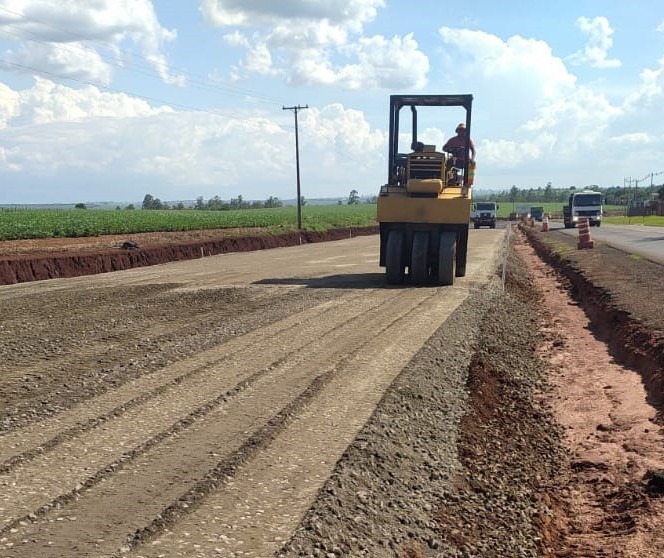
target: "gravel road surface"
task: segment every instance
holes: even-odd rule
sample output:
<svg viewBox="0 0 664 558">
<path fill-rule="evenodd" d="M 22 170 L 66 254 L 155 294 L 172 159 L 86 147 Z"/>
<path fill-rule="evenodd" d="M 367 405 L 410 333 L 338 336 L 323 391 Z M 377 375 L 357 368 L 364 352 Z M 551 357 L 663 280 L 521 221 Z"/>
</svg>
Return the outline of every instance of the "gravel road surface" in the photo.
<svg viewBox="0 0 664 558">
<path fill-rule="evenodd" d="M 471 237 L 467 274 L 450 288 L 386 288 L 377 264 L 377 237 L 213 257 L 103 275 L 14 285 L 0 288 L 0 399 L 2 403 L 0 447 L 0 555 L 9 557 L 102 556 L 270 556 L 288 542 L 338 462 L 401 373 L 427 351 L 427 360 L 446 372 L 443 382 L 446 406 L 431 411 L 443 419 L 445 446 L 423 461 L 442 488 L 458 470 L 455 431 L 464 406 L 465 377 L 482 310 L 492 305 L 502 291 L 496 277 L 505 231 L 479 231 Z M 445 342 L 426 345 L 432 336 Z M 400 479 L 399 466 L 391 472 Z"/>
<path fill-rule="evenodd" d="M 561 233 L 523 229 L 471 231 L 468 275 L 451 287 L 388 288 L 377 265 L 377 236 L 197 259 L 121 272 L 0 287 L 0 556 L 71 557 L 350 556 L 414 558 L 467 557 L 660 556 L 664 550 L 664 483 L 661 418 L 663 352 L 661 308 L 650 293 L 662 281 L 661 266 L 601 244 L 591 251 L 577 251 L 575 239 Z"/>
</svg>

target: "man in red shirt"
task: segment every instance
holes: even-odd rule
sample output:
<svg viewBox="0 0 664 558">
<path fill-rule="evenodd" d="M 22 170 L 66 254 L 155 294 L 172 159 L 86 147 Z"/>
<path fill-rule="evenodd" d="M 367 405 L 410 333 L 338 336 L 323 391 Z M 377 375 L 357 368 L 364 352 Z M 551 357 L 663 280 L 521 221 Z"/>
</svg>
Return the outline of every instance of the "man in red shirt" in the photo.
<svg viewBox="0 0 664 558">
<path fill-rule="evenodd" d="M 443 151 L 450 153 L 453 157 L 452 162 L 452 175 L 449 179 L 448 185 L 457 185 L 461 183 L 460 169 L 465 168 L 467 130 L 464 123 L 460 123 L 455 130 L 457 135 L 449 139 L 443 147 Z M 469 173 L 468 177 L 463 179 L 462 196 L 467 196 L 469 187 L 472 186 L 474 178 L 475 154 L 475 147 L 472 139 L 469 139 L 469 149 L 471 154 L 471 158 L 469 164 Z"/>
<path fill-rule="evenodd" d="M 464 123 L 461 123 L 457 126 L 455 131 L 457 135 L 448 140 L 443 147 L 443 151 L 448 152 L 455 156 L 457 162 L 460 166 L 464 166 L 466 153 L 465 151 L 466 143 L 466 127 Z M 469 144 L 471 155 L 470 161 L 474 164 L 475 156 L 475 147 L 471 138 Z"/>
</svg>

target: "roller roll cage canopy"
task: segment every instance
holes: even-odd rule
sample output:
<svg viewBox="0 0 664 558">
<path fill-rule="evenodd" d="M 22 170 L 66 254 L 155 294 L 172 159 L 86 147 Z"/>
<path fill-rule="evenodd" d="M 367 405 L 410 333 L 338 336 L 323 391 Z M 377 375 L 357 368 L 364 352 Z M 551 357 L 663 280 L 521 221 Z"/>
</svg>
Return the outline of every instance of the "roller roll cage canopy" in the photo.
<svg viewBox="0 0 664 558">
<path fill-rule="evenodd" d="M 388 183 L 392 185 L 397 183 L 397 162 L 399 129 L 399 114 L 401 109 L 406 106 L 410 106 L 412 114 L 412 143 L 417 141 L 417 106 L 459 106 L 466 109 L 466 144 L 464 148 L 466 154 L 464 168 L 464 176 L 468 176 L 468 167 L 471 131 L 471 117 L 473 96 L 469 94 L 463 95 L 390 95 L 389 157 L 388 164 Z"/>
</svg>

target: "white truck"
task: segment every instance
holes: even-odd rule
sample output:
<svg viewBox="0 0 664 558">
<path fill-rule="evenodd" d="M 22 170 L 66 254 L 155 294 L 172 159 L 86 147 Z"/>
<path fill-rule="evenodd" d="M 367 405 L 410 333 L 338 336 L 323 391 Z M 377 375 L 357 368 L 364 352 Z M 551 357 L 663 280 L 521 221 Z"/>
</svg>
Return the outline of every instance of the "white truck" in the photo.
<svg viewBox="0 0 664 558">
<path fill-rule="evenodd" d="M 498 205 L 496 202 L 476 202 L 473 206 L 471 213 L 471 218 L 475 229 L 479 229 L 482 226 L 487 226 L 493 229 L 496 227 L 496 220 Z"/>
<path fill-rule="evenodd" d="M 575 192 L 570 195 L 567 206 L 563 206 L 563 216 L 565 228 L 574 228 L 582 218 L 587 218 L 590 226 L 600 226 L 603 212 L 602 203 L 602 193 L 588 190 L 579 192 Z"/>
</svg>

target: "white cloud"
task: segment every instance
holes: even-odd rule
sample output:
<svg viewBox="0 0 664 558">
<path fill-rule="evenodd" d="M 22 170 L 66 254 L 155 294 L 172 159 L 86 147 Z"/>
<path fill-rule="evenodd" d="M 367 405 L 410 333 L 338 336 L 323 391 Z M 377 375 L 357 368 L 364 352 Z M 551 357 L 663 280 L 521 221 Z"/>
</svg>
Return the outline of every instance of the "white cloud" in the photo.
<svg viewBox="0 0 664 558">
<path fill-rule="evenodd" d="M 32 72 L 36 70 L 55 76 L 84 81 L 93 81 L 102 85 L 109 85 L 111 81 L 112 69 L 110 65 L 102 59 L 98 52 L 84 47 L 79 41 L 66 44 L 48 43 L 37 43 L 30 41 L 23 44 L 18 52 L 6 52 L 5 59 L 9 62 L 0 64 L 8 70 Z"/>
<path fill-rule="evenodd" d="M 294 163 L 294 145 L 292 123 L 281 110 L 273 121 L 254 111 L 227 117 L 206 112 L 177 112 L 164 108 L 154 108 L 144 101 L 122 95 L 102 92 L 93 87 L 73 89 L 38 78 L 33 87 L 16 92 L 8 88 L 0 89 L 0 119 L 12 125 L 0 130 L 3 140 L 0 152 L 0 180 L 7 185 L 17 176 L 43 199 L 60 199 L 57 189 L 65 183 L 71 199 L 86 200 L 112 199 L 134 201 L 148 191 L 164 200 L 219 195 L 226 199 L 241 193 L 247 199 L 264 199 L 268 196 L 293 197 Z M 375 177 L 384 174 L 385 138 L 383 132 L 371 127 L 362 112 L 334 104 L 300 112 L 300 150 L 303 191 L 305 196 L 333 195 L 352 178 L 360 191 L 374 192 L 379 186 Z M 0 203 L 11 202 L 11 192 L 0 191 Z M 269 177 L 269 181 L 256 180 L 257 173 Z M 283 128 L 277 120 L 289 123 Z M 48 186 L 54 191 L 39 190 Z M 113 194 L 105 194 L 107 187 Z"/>
<path fill-rule="evenodd" d="M 243 65 L 245 70 L 251 73 L 262 75 L 276 74 L 278 72 L 273 67 L 272 58 L 271 53 L 266 44 L 259 42 L 252 47 L 248 52 Z"/>
<path fill-rule="evenodd" d="M 417 43 L 410 34 L 404 37 L 393 37 L 390 41 L 381 36 L 362 38 L 355 44 L 346 47 L 345 52 L 355 56 L 358 63 L 339 66 L 333 65 L 320 50 L 308 50 L 298 52 L 293 63 L 293 69 L 290 81 L 297 84 L 317 84 L 334 85 L 353 90 L 375 88 L 398 89 L 422 89 L 426 84 L 426 75 L 429 70 L 429 60 L 418 48 Z"/>
<path fill-rule="evenodd" d="M 112 93 L 104 92 L 93 86 L 88 86 L 76 89 L 56 84 L 49 80 L 36 77 L 34 86 L 28 89 L 12 93 L 14 108 L 6 123 L 16 126 L 45 124 L 55 122 L 70 122 L 102 117 L 127 118 L 173 111 L 167 107 L 153 108 L 146 101 L 132 97 L 122 93 Z"/>
<path fill-rule="evenodd" d="M 523 125 L 523 129 L 534 134 L 538 134 L 542 131 L 554 133 L 558 139 L 555 148 L 557 155 L 566 157 L 579 152 L 589 152 L 602 142 L 608 128 L 622 113 L 620 107 L 613 106 L 603 95 L 595 93 L 586 87 L 582 86 L 576 89 L 571 96 L 548 103 L 539 109 L 536 116 Z"/>
<path fill-rule="evenodd" d="M 592 67 L 599 68 L 613 68 L 621 66 L 620 60 L 607 58 L 608 51 L 611 47 L 613 43 L 612 35 L 614 31 L 611 27 L 607 18 L 600 16 L 592 19 L 581 17 L 577 20 L 576 25 L 584 34 L 588 35 L 588 41 L 584 48 L 569 57 L 570 62 L 577 65 L 588 64 Z"/>
<path fill-rule="evenodd" d="M 440 32 L 444 42 L 450 46 L 446 71 L 454 71 L 458 81 L 472 90 L 483 92 L 482 101 L 486 112 L 502 124 L 510 140 L 487 138 L 488 157 L 492 162 L 537 160 L 554 157 L 563 160 L 597 146 L 608 127 L 622 114 L 621 108 L 611 105 L 605 96 L 577 83 L 577 79 L 566 67 L 563 60 L 553 54 L 548 44 L 543 41 L 514 36 L 505 40 L 484 32 L 442 27 Z M 504 158 L 498 154 L 501 148 L 507 152 Z M 477 159 L 484 158 L 480 150 Z"/>
<path fill-rule="evenodd" d="M 448 60 L 446 70 L 453 76 L 462 76 L 482 79 L 502 89 L 508 89 L 518 97 L 509 96 L 509 104 L 519 104 L 523 100 L 535 97 L 535 105 L 541 99 L 553 99 L 573 89 L 577 78 L 568 72 L 563 61 L 552 53 L 550 46 L 544 41 L 526 38 L 516 35 L 504 41 L 495 35 L 480 31 L 442 27 L 439 32 L 444 43 L 456 49 Z"/>
<path fill-rule="evenodd" d="M 356 53 L 359 63 L 357 68 L 360 78 L 356 88 L 369 87 L 377 87 L 389 89 L 423 89 L 426 84 L 426 76 L 430 68 L 428 57 L 419 48 L 411 33 L 403 37 L 393 37 L 390 41 L 381 36 L 377 36 L 360 39 L 357 45 L 351 45 L 350 50 Z M 351 66 L 339 72 L 342 80 L 350 82 L 358 78 L 353 76 L 355 69 Z"/>
<path fill-rule="evenodd" d="M 481 155 L 481 165 L 488 165 L 500 168 L 514 168 L 518 167 L 528 160 L 533 160 L 537 159 L 542 155 L 543 147 L 550 148 L 550 143 L 554 140 L 549 136 L 541 136 L 537 142 L 527 141 L 518 141 L 501 139 L 495 140 L 486 139 L 482 141 L 478 151 Z"/>
<path fill-rule="evenodd" d="M 248 164 L 252 175 L 269 176 L 276 181 L 289 169 L 292 147 L 285 134 L 275 123 L 260 117 L 230 120 L 219 116 L 202 113 L 175 113 L 170 115 L 156 116 L 129 123 L 129 129 L 122 131 L 130 143 L 123 151 L 123 156 L 132 170 L 151 179 L 157 177 L 168 184 L 183 186 L 194 184 L 219 187 L 218 193 L 231 193 L 231 189 L 240 190 L 244 187 L 248 178 Z M 179 129 L 179 134 L 168 134 L 171 129 Z M 251 146 L 249 156 L 246 146 Z"/>
<path fill-rule="evenodd" d="M 5 151 L 4 161 L 0 160 L 0 175 L 5 183 L 11 183 L 13 173 L 21 172 L 21 180 L 28 184 L 47 177 L 54 190 L 48 195 L 56 199 L 58 185 L 66 182 L 68 191 L 75 192 L 74 199 L 107 199 L 103 192 L 108 185 L 113 189 L 112 198 L 134 200 L 143 196 L 137 187 L 151 191 L 164 199 L 171 192 L 179 192 L 178 197 L 210 196 L 217 194 L 227 197 L 241 192 L 261 197 L 266 187 L 282 184 L 292 167 L 293 148 L 287 133 L 274 123 L 259 117 L 240 120 L 199 112 L 162 112 L 124 118 L 91 117 L 80 121 L 53 121 L 16 127 L 3 132 Z M 262 176 L 270 176 L 271 184 L 248 182 L 249 174 L 255 177 L 257 172 Z"/>
<path fill-rule="evenodd" d="M 330 0 L 314 2 L 307 0 L 283 0 L 266 2 L 262 0 L 201 0 L 201 10 L 206 20 L 211 24 L 217 26 L 246 26 L 269 27 L 280 22 L 297 20 L 306 21 L 320 21 L 325 20 L 336 26 L 345 27 L 355 32 L 359 32 L 365 23 L 374 19 L 378 8 L 385 6 L 385 0 Z M 294 24 L 292 33 L 298 33 Z"/>
<path fill-rule="evenodd" d="M 3 57 L 13 63 L 33 67 L 45 72 L 79 79 L 100 81 L 105 84 L 110 81 L 114 64 L 122 66 L 135 61 L 125 59 L 121 54 L 121 46 L 128 43 L 138 46 L 147 64 L 167 83 L 183 84 L 183 77 L 171 74 L 163 49 L 164 45 L 176 40 L 177 32 L 161 27 L 151 0 L 34 0 L 13 0 L 0 11 L 0 28 L 7 34 L 23 42 L 19 52 L 6 52 Z M 34 71 L 23 69 L 30 73 Z"/>
<path fill-rule="evenodd" d="M 252 45 L 246 35 L 237 30 L 230 33 L 223 35 L 224 40 L 228 45 L 236 47 L 243 47 L 248 48 Z"/>
<path fill-rule="evenodd" d="M 362 111 L 347 109 L 340 104 L 336 103 L 320 108 L 311 108 L 300 113 L 301 130 L 300 141 L 303 189 L 313 188 L 325 195 L 338 195 L 338 191 L 349 192 L 353 187 L 363 194 L 376 192 L 386 175 L 386 167 L 387 137 L 385 132 L 371 127 Z M 291 155 L 291 177 L 293 159 Z"/>
<path fill-rule="evenodd" d="M 320 109 L 316 108 L 311 108 L 300 113 L 300 120 L 303 132 L 308 133 L 310 141 L 328 151 L 332 146 L 337 145 L 357 153 L 365 151 L 372 152 L 385 145 L 386 138 L 380 130 L 372 129 L 361 111 L 350 109 L 345 109 L 342 104 L 334 103 Z"/>
<path fill-rule="evenodd" d="M 627 144 L 642 145 L 646 145 L 654 142 L 658 140 L 649 133 L 638 132 L 633 133 L 629 133 L 611 137 L 609 141 L 620 146 L 623 146 Z"/>
<path fill-rule="evenodd" d="M 664 119 L 664 57 L 651 67 L 643 69 L 636 80 L 621 78 L 620 94 L 610 90 L 611 97 L 604 93 L 605 82 L 582 82 L 566 65 L 566 61 L 555 55 L 546 42 L 515 36 L 504 39 L 486 32 L 445 28 L 439 30 L 443 41 L 440 74 L 452 91 L 475 94 L 473 134 L 478 150 L 477 186 L 495 186 L 516 184 L 520 187 L 541 184 L 551 179 L 557 187 L 591 184 L 621 184 L 625 175 L 635 173 L 645 174 L 660 169 L 664 138 L 658 127 Z M 431 80 L 435 82 L 437 69 L 433 68 Z"/>
<path fill-rule="evenodd" d="M 346 44 L 349 40 L 352 26 L 335 25 L 324 19 L 312 21 L 293 21 L 276 24 L 268 34 L 266 40 L 272 48 L 279 48 L 295 50 L 331 47 L 338 48 Z"/>
<path fill-rule="evenodd" d="M 0 129 L 5 128 L 10 120 L 18 114 L 20 110 L 20 94 L 16 91 L 13 90 L 4 84 L 0 83 Z"/>
<path fill-rule="evenodd" d="M 624 109 L 628 112 L 637 111 L 651 105 L 653 101 L 661 97 L 663 91 L 661 82 L 664 75 L 664 58 L 659 60 L 659 67 L 655 69 L 647 69 L 642 70 L 639 76 L 640 83 L 638 88 L 627 96 L 623 103 Z"/>
<path fill-rule="evenodd" d="M 402 37 L 396 36 L 391 39 L 378 35 L 371 37 L 355 37 L 363 32 L 364 25 L 374 19 L 378 9 L 385 5 L 384 0 L 331 0 L 324 2 L 313 2 L 302 0 L 271 2 L 228 0 L 202 0 L 201 9 L 209 24 L 224 27 L 236 26 L 256 29 L 250 39 L 237 29 L 223 36 L 228 45 L 246 49 L 246 57 L 233 67 L 232 78 L 239 79 L 254 74 L 282 75 L 288 83 L 299 85 L 324 85 L 353 90 L 368 88 L 405 89 L 419 89 L 426 86 L 429 59 L 420 49 L 412 33 Z"/>
</svg>

